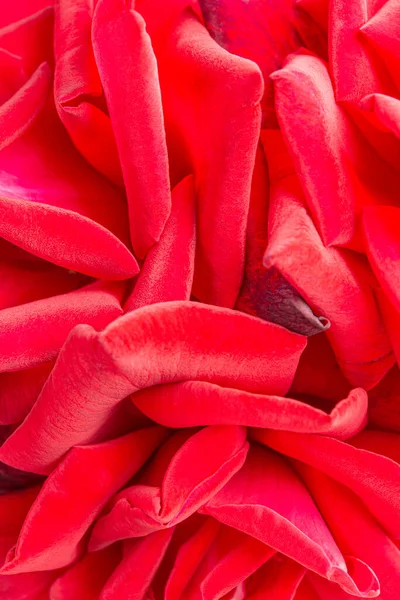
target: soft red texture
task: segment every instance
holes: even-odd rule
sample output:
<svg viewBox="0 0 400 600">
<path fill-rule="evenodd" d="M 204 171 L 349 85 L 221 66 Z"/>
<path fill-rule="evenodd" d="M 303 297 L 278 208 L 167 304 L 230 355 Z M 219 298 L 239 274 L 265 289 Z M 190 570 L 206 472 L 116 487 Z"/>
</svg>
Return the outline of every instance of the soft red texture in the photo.
<svg viewBox="0 0 400 600">
<path fill-rule="evenodd" d="M 3 4 L 0 18 L 0 600 L 349 600 L 356 597 L 398 600 L 400 585 L 400 214 L 400 12 L 398 0 L 20 0 Z"/>
</svg>

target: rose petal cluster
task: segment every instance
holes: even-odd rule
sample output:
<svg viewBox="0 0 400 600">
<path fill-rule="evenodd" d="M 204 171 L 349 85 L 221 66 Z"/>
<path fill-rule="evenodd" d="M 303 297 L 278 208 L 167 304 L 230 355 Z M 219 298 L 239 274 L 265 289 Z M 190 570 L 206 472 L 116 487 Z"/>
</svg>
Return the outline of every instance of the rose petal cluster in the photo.
<svg viewBox="0 0 400 600">
<path fill-rule="evenodd" d="M 0 10 L 0 600 L 342 600 L 361 597 L 398 600 L 400 587 L 400 12 L 398 0 L 73 0 L 19 0 Z"/>
</svg>

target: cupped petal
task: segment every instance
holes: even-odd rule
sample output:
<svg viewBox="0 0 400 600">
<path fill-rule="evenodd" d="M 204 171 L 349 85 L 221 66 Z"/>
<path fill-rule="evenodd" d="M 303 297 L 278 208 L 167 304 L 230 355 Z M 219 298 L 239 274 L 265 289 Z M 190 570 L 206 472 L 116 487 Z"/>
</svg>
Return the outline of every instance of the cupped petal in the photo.
<svg viewBox="0 0 400 600">
<path fill-rule="evenodd" d="M 16 371 L 36 366 L 54 359 L 72 329 L 79 323 L 90 323 L 97 329 L 101 329 L 121 314 L 120 298 L 122 289 L 120 284 L 106 285 L 96 282 L 78 290 L 69 293 L 32 302 L 0 311 L 0 334 L 2 341 L 0 352 L 1 362 L 0 371 Z"/>
<path fill-rule="evenodd" d="M 168 159 L 156 59 L 142 16 L 133 9 L 133 3 L 120 0 L 99 0 L 95 9 L 92 26 L 92 36 L 94 53 L 105 95 L 117 144 L 128 200 L 131 240 L 135 252 L 141 259 L 160 238 L 171 209 L 171 199 L 168 166 Z M 120 56 L 135 57 L 121 62 Z"/>
<path fill-rule="evenodd" d="M 257 430 L 252 432 L 255 439 L 279 452 L 303 462 L 325 473 L 350 489 L 359 496 L 380 524 L 396 539 L 400 539 L 400 526 L 398 518 L 400 507 L 400 465 L 395 461 L 380 454 L 359 448 L 332 438 L 316 435 L 299 434 L 286 432 L 277 432 L 270 430 Z M 400 438 L 395 434 L 390 434 L 396 437 L 397 444 Z"/>
<path fill-rule="evenodd" d="M 139 540 L 131 541 L 125 543 L 124 556 L 121 562 L 117 567 L 105 585 L 99 596 L 99 600 L 119 600 L 123 598 L 127 600 L 140 600 L 146 597 L 146 593 L 166 552 L 174 530 L 170 529 L 153 533 Z"/>
<path fill-rule="evenodd" d="M 167 466 L 160 487 L 147 486 L 139 484 L 122 491 L 115 500 L 109 513 L 100 518 L 94 526 L 89 547 L 94 551 L 121 539 L 145 535 L 157 529 L 169 528 L 187 518 L 202 506 L 225 485 L 228 480 L 241 468 L 246 458 L 248 447 L 245 429 L 240 427 L 213 426 L 202 429 L 191 437 L 180 447 Z M 164 461 L 164 448 L 160 448 L 160 460 Z M 173 439 L 166 444 L 174 443 Z M 174 436 L 180 439 L 180 434 Z"/>
<path fill-rule="evenodd" d="M 322 433 L 343 439 L 350 437 L 359 431 L 366 423 L 367 418 L 368 400 L 366 392 L 360 388 L 351 391 L 347 398 L 341 401 L 327 414 L 319 409 L 292 398 L 255 394 L 204 382 L 199 381 L 172 384 L 148 388 L 134 394 L 131 399 L 137 407 L 154 421 L 168 427 L 191 427 L 205 425 L 237 425 L 311 433 Z"/>
<path fill-rule="evenodd" d="M 400 583 L 400 551 L 393 542 L 381 529 L 360 500 L 352 492 L 330 478 L 316 470 L 299 464 L 298 469 L 335 538 L 338 544 L 346 556 L 353 556 L 365 562 L 374 572 L 379 582 L 381 597 L 390 600 L 395 600 L 398 596 L 398 591 Z M 371 593 L 368 597 L 375 597 L 379 594 Z M 324 586 L 320 597 L 324 598 Z"/>
<path fill-rule="evenodd" d="M 134 475 L 146 461 L 165 437 L 166 431 L 158 426 L 137 431 L 120 438 L 102 444 L 74 448 L 47 479 L 25 520 L 15 547 L 9 553 L 1 572 L 7 574 L 55 569 L 69 564 L 78 558 L 82 550 L 82 540 L 90 526 L 112 495 Z"/>
<path fill-rule="evenodd" d="M 93 52 L 91 36 L 91 28 L 93 16 L 93 3 L 89 0 L 61 0 L 55 4 L 55 26 L 54 37 L 56 62 L 54 80 L 54 94 L 57 111 L 75 146 L 91 165 L 118 185 L 123 183 L 117 148 L 110 118 L 107 113 L 102 87 Z"/>
<path fill-rule="evenodd" d="M 128 312 L 146 305 L 173 300 L 189 300 L 193 282 L 195 247 L 195 211 L 194 182 L 193 177 L 189 176 L 180 182 L 172 191 L 172 206 L 171 213 L 159 241 L 148 253 L 132 292 L 124 304 L 124 311 Z"/>
<path fill-rule="evenodd" d="M 20 198 L 14 198 L 0 195 L 0 236 L 27 251 L 39 257 L 55 264 L 96 278 L 116 280 L 126 279 L 137 274 L 139 270 L 136 260 L 128 249 L 117 237 L 104 227 L 82 215 L 69 210 L 33 202 Z"/>
<path fill-rule="evenodd" d="M 70 600 L 74 598 L 82 600 L 98 600 L 101 591 L 114 570 L 120 562 L 122 553 L 119 546 L 115 545 L 102 551 L 93 553 L 88 553 L 80 560 L 63 573 L 54 582 L 50 589 L 49 600 Z"/>
<path fill-rule="evenodd" d="M 284 395 L 291 385 L 298 362 L 306 342 L 304 338 L 280 327 L 234 311 L 187 302 L 169 302 L 142 308 L 132 312 L 119 319 L 100 336 L 89 326 L 81 326 L 74 329 L 59 356 L 53 371 L 32 411 L 24 422 L 5 443 L 0 451 L 1 461 L 32 472 L 47 473 L 71 446 L 90 441 L 107 422 L 114 408 L 121 400 L 139 389 L 165 383 L 194 379 L 261 393 Z"/>
<path fill-rule="evenodd" d="M 264 265 L 277 267 L 284 276 L 301 294 L 316 313 L 324 315 L 332 324 L 325 334 L 331 343 L 341 370 L 351 384 L 369 389 L 378 383 L 393 365 L 394 361 L 391 345 L 374 297 L 375 280 L 366 261 L 358 255 L 347 250 L 324 246 L 310 217 L 301 201 L 301 193 L 296 177 L 287 177 L 278 181 L 271 195 L 270 222 L 270 238 L 264 257 Z"/>
<path fill-rule="evenodd" d="M 346 591 L 358 597 L 376 597 L 379 593 L 379 585 L 374 575 L 368 567 L 360 561 L 356 561 L 357 567 L 353 573 L 348 573 L 348 567 L 328 528 L 304 485 L 284 459 L 260 446 L 253 446 L 250 451 L 245 465 L 200 511 L 211 516 L 256 538 L 315 572 L 338 584 Z"/>
</svg>

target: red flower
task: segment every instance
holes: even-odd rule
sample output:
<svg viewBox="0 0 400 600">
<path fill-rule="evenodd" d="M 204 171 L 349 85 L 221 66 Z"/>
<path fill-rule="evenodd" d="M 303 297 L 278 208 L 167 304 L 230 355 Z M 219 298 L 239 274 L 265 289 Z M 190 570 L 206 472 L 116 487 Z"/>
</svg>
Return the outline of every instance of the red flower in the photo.
<svg viewBox="0 0 400 600">
<path fill-rule="evenodd" d="M 27 0 L 7 4 L 0 16 L 0 425 L 0 600 L 342 600 L 353 597 L 397 600 L 400 587 L 400 289 L 400 77 L 400 13 L 397 1 L 291 0 L 136 0 Z"/>
</svg>

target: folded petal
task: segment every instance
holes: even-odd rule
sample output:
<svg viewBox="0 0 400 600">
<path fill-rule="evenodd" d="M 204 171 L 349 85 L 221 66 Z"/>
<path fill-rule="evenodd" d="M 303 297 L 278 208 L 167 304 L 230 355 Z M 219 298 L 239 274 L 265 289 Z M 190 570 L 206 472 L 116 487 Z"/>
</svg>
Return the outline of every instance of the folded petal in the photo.
<svg viewBox="0 0 400 600">
<path fill-rule="evenodd" d="M 276 186 L 271 197 L 270 220 L 270 236 L 264 259 L 264 264 L 278 268 L 284 276 L 302 295 L 316 314 L 322 314 L 331 322 L 331 326 L 325 334 L 331 343 L 342 372 L 353 386 L 359 386 L 369 389 L 375 385 L 393 365 L 394 358 L 389 340 L 380 314 L 377 307 L 373 289 L 376 283 L 366 261 L 354 253 L 333 247 L 327 248 L 322 242 L 302 202 L 298 184 L 293 176 L 281 180 Z"/>
<path fill-rule="evenodd" d="M 276 105 L 278 117 L 285 141 L 293 159 L 307 202 L 325 245 L 335 244 L 357 250 L 362 248 L 358 219 L 361 207 L 366 204 L 393 202 L 393 188 L 398 185 L 398 180 L 386 163 L 379 161 L 336 101 L 327 66 L 322 60 L 309 54 L 298 53 L 287 58 L 284 68 L 271 75 L 275 83 Z M 299 118 L 306 123 L 308 127 L 299 127 Z"/>
<path fill-rule="evenodd" d="M 52 5 L 51 0 L 22 0 L 14 5 L 15 4 L 10 4 L 2 10 L 1 15 L 0 23 L 2 27 L 24 18 L 44 8 Z"/>
<path fill-rule="evenodd" d="M 223 0 L 217 3 L 212 0 L 200 0 L 200 5 L 207 29 L 218 43 L 230 52 L 253 61 L 260 67 L 265 84 L 265 89 L 261 104 L 263 115 L 263 127 L 270 127 L 277 126 L 274 108 L 273 85 L 268 76 L 281 66 L 284 58 L 298 47 L 300 42 L 294 27 L 294 8 L 292 0 L 285 0 L 278 3 L 272 2 L 243 2 L 236 0 Z"/>
<path fill-rule="evenodd" d="M 137 431 L 103 444 L 74 448 L 46 480 L 23 525 L 16 546 L 9 553 L 1 572 L 9 574 L 54 569 L 68 565 L 78 557 L 82 549 L 82 539 L 91 524 L 113 494 L 135 474 L 165 437 L 166 432 L 162 428 L 155 427 Z"/>
<path fill-rule="evenodd" d="M 54 464 L 71 446 L 90 441 L 107 422 L 114 408 L 121 400 L 139 389 L 165 383 L 194 379 L 256 392 L 284 395 L 291 385 L 300 355 L 305 345 L 305 338 L 280 327 L 234 311 L 187 302 L 169 302 L 141 308 L 119 319 L 100 336 L 90 327 L 82 326 L 75 329 L 64 346 L 53 371 L 33 409 L 19 429 L 10 437 L 0 450 L 0 460 L 31 472 L 48 473 Z"/>
<path fill-rule="evenodd" d="M 202 425 L 236 425 L 312 433 L 325 433 L 340 439 L 350 437 L 359 431 L 366 423 L 368 400 L 366 392 L 360 388 L 351 391 L 348 397 L 337 404 L 330 415 L 303 402 L 289 398 L 256 394 L 198 381 L 172 384 L 148 388 L 134 394 L 131 399 L 138 408 L 154 421 L 168 427 L 192 427 Z"/>
<path fill-rule="evenodd" d="M 279 452 L 283 453 L 322 471 L 349 488 L 359 496 L 380 524 L 397 539 L 400 537 L 400 525 L 397 517 L 400 509 L 400 465 L 393 460 L 382 455 L 359 448 L 332 438 L 302 434 L 258 430 L 252 432 L 255 439 Z M 398 443 L 400 437 L 391 433 Z"/>
<path fill-rule="evenodd" d="M 95 525 L 90 542 L 90 548 L 96 550 L 124 538 L 141 536 L 158 529 L 169 528 L 187 518 L 208 501 L 242 466 L 246 458 L 248 447 L 245 428 L 216 426 L 202 429 L 187 440 L 176 452 L 166 469 L 160 487 L 138 485 L 125 489 L 117 496 L 109 513 L 99 519 Z M 165 448 L 160 448 L 160 460 L 165 461 Z M 167 444 L 174 443 L 172 438 Z"/>
<path fill-rule="evenodd" d="M 123 183 L 117 148 L 110 118 L 107 113 L 102 87 L 93 52 L 91 37 L 91 27 L 93 16 L 93 3 L 88 0 L 61 0 L 55 4 L 55 26 L 54 37 L 56 62 L 54 80 L 54 92 L 57 111 L 75 146 L 91 165 L 118 185 Z"/>
<path fill-rule="evenodd" d="M 36 301 L 0 311 L 0 334 L 2 338 L 2 344 L 0 350 L 1 364 L 0 371 L 15 371 L 30 368 L 50 361 L 55 358 L 64 342 L 75 325 L 82 323 L 90 323 L 99 330 L 103 328 L 122 313 L 118 297 L 121 293 L 121 286 L 115 285 L 104 286 L 94 283 L 73 292 Z"/>
<path fill-rule="evenodd" d="M 167 151 L 156 60 L 143 18 L 133 9 L 133 3 L 120 0 L 99 0 L 93 16 L 92 35 L 94 52 L 116 139 L 128 201 L 132 245 L 138 256 L 142 259 L 151 247 L 159 240 L 170 212 L 171 204 Z M 120 56 L 135 57 L 128 61 L 121 61 Z"/>
<path fill-rule="evenodd" d="M 145 597 L 146 592 L 150 586 L 153 579 L 167 549 L 173 533 L 173 529 L 153 533 L 141 539 L 127 542 L 125 548 L 124 557 L 104 587 L 99 597 L 99 600 L 120 600 L 122 597 L 130 600 L 139 600 Z"/>
<path fill-rule="evenodd" d="M 369 93 L 381 90 L 383 86 L 388 85 L 388 75 L 382 65 L 363 43 L 359 31 L 366 23 L 372 14 L 385 3 L 381 0 L 334 0 L 329 6 L 330 28 L 330 38 L 329 43 L 330 63 L 335 86 L 336 100 L 343 102 L 350 102 L 355 101 Z"/>
<path fill-rule="evenodd" d="M 189 300 L 193 281 L 195 248 L 195 215 L 194 182 L 192 177 L 187 177 L 175 187 L 172 193 L 172 210 L 159 241 L 148 253 L 132 292 L 125 303 L 124 307 L 125 313 L 145 305 L 174 300 Z"/>
</svg>

